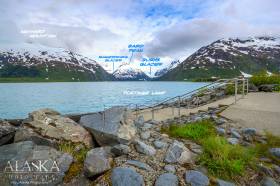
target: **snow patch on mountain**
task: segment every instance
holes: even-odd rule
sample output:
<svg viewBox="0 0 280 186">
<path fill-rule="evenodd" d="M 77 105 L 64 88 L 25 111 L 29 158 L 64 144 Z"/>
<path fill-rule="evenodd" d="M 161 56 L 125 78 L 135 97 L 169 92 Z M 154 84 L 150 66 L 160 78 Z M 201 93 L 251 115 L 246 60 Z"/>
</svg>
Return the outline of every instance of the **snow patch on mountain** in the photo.
<svg viewBox="0 0 280 186">
<path fill-rule="evenodd" d="M 150 78 L 140 69 L 134 68 L 127 63 L 126 63 L 119 66 L 118 69 L 113 72 L 114 77 L 119 80 L 147 80 Z"/>
<path fill-rule="evenodd" d="M 45 64 L 55 66 L 55 62 L 61 62 L 70 65 L 78 66 L 90 71 L 95 74 L 95 69 L 100 67 L 97 62 L 93 60 L 83 56 L 61 48 L 57 48 L 49 47 L 43 45 L 31 43 L 0 43 L 0 54 L 3 59 L 1 60 L 6 60 L 6 62 L 17 65 L 29 66 Z M 46 69 L 47 72 L 47 66 Z"/>
<path fill-rule="evenodd" d="M 166 67 L 155 72 L 154 76 L 157 77 L 159 77 L 163 75 L 169 71 L 173 69 L 178 66 L 181 62 L 178 60 L 177 61 L 173 61 Z"/>
</svg>

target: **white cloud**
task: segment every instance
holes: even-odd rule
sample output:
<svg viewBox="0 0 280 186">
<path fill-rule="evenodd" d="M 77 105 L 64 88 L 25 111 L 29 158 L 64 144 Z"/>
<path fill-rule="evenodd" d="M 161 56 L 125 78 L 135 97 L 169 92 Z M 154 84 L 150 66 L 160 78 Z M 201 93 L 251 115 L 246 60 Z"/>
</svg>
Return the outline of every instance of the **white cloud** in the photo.
<svg viewBox="0 0 280 186">
<path fill-rule="evenodd" d="M 0 22 L 1 26 L 0 35 L 0 41 L 19 41 L 23 38 L 30 41 L 30 38 L 23 37 L 19 32 L 24 29 L 45 29 L 48 33 L 56 34 L 57 38 L 47 38 L 31 39 L 35 42 L 39 42 L 47 45 L 63 47 L 80 53 L 98 60 L 98 55 L 129 55 L 127 49 L 127 45 L 131 43 L 145 43 L 145 55 L 149 57 L 160 57 L 164 63 L 170 62 L 174 59 L 183 59 L 202 46 L 222 37 L 229 37 L 263 35 L 279 35 L 280 31 L 280 12 L 278 7 L 280 7 L 280 1 L 276 0 L 246 0 L 242 1 L 230 0 L 127 0 L 78 0 L 50 0 L 46 1 L 24 0 L 2 0 L 0 3 Z M 139 60 L 139 57 L 134 59 Z"/>
</svg>

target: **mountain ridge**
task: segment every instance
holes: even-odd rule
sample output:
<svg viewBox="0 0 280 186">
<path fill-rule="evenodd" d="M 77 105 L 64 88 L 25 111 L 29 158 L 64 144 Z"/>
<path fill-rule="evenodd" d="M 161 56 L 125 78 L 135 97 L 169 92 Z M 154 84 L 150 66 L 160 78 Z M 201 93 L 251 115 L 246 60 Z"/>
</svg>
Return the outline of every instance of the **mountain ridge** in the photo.
<svg viewBox="0 0 280 186">
<path fill-rule="evenodd" d="M 210 78 L 214 76 L 220 78 L 232 78 L 241 75 L 242 73 L 252 74 L 262 70 L 266 70 L 272 72 L 279 72 L 280 68 L 280 38 L 276 37 L 250 37 L 245 39 L 237 38 L 220 39 L 206 46 L 204 46 L 191 55 L 175 68 L 158 78 L 158 80 L 190 80 L 202 78 Z"/>
</svg>

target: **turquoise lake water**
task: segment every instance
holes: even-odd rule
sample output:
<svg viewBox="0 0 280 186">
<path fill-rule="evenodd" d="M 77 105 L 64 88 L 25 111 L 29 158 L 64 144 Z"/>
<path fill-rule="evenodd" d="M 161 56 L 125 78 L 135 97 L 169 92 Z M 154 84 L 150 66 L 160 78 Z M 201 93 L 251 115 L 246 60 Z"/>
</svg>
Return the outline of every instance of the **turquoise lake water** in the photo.
<svg viewBox="0 0 280 186">
<path fill-rule="evenodd" d="M 177 82 L 74 82 L 76 83 L 68 82 L 66 83 L 0 83 L 0 118 L 5 119 L 26 118 L 31 111 L 42 108 L 51 108 L 56 110 L 63 114 L 78 113 L 83 113 L 99 111 L 116 105 L 141 104 L 151 104 L 167 98 L 177 96 L 205 85 L 207 83 Z"/>
</svg>

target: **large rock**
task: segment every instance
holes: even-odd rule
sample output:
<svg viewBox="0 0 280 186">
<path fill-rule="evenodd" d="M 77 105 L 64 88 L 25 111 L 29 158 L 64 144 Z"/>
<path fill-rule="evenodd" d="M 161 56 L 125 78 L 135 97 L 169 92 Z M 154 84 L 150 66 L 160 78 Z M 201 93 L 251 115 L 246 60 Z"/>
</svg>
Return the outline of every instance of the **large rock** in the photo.
<svg viewBox="0 0 280 186">
<path fill-rule="evenodd" d="M 155 183 L 155 186 L 177 186 L 179 181 L 178 182 L 178 177 L 176 175 L 169 173 L 165 173 L 161 175 L 160 175 L 157 179 Z"/>
<path fill-rule="evenodd" d="M 40 145 L 53 147 L 57 149 L 58 149 L 58 145 L 56 141 L 51 139 L 45 138 L 36 133 L 31 129 L 26 127 L 27 128 L 21 128 L 17 130 L 14 137 L 14 141 L 15 143 L 23 141 L 31 141 L 35 143 L 36 145 Z"/>
<path fill-rule="evenodd" d="M 279 85 L 277 84 L 265 84 L 261 85 L 258 87 L 259 91 L 269 92 L 273 92 L 274 88 Z"/>
<path fill-rule="evenodd" d="M 142 176 L 132 169 L 130 168 L 117 167 L 112 170 L 111 179 L 112 186 L 144 186 L 144 181 Z"/>
<path fill-rule="evenodd" d="M 148 164 L 135 160 L 127 160 L 127 164 L 132 165 L 139 168 L 140 169 L 147 170 L 148 171 L 152 171 L 153 170 Z"/>
<path fill-rule="evenodd" d="M 137 140 L 134 141 L 134 142 L 136 150 L 137 150 L 137 152 L 150 156 L 151 156 L 156 154 L 156 150 L 151 146 L 144 143 L 144 142 Z"/>
<path fill-rule="evenodd" d="M 235 184 L 231 182 L 226 181 L 219 179 L 217 179 L 217 186 L 235 186 Z"/>
<path fill-rule="evenodd" d="M 15 133 L 16 132 L 15 127 L 14 127 L 7 122 L 5 121 L 1 121 L 0 119 L 0 146 L 5 144 L 11 141 L 12 141 L 13 137 L 14 137 Z"/>
<path fill-rule="evenodd" d="M 130 147 L 126 145 L 120 144 L 118 144 L 116 145 L 111 148 L 111 152 L 114 156 L 118 156 L 125 155 L 129 154 L 130 150 Z"/>
<path fill-rule="evenodd" d="M 40 146 L 36 145 L 31 141 L 26 141 L 22 142 L 6 145 L 0 146 L 0 170 L 3 170 L 3 174 L 1 175 L 0 180 L 1 185 L 16 185 L 22 182 L 26 182 L 31 184 L 28 185 L 35 185 L 33 183 L 44 183 L 44 185 L 57 185 L 63 181 L 63 178 L 74 158 L 68 154 L 60 152 L 53 148 L 46 146 Z M 46 179 L 47 176 L 50 179 Z"/>
<path fill-rule="evenodd" d="M 83 143 L 88 147 L 92 147 L 93 141 L 91 136 L 89 132 L 81 126 L 72 120 L 66 117 L 61 116 L 59 113 L 53 110 L 49 109 L 40 109 L 42 110 L 35 111 L 29 114 L 29 119 L 25 121 L 25 124 L 29 127 L 30 127 L 36 132 L 42 136 L 60 141 L 70 141 L 74 143 Z"/>
<path fill-rule="evenodd" d="M 179 142 L 175 140 L 169 147 L 166 153 L 164 161 L 167 163 L 180 163 L 178 164 L 190 163 L 192 161 L 193 153 L 187 148 L 186 148 L 182 142 Z"/>
<path fill-rule="evenodd" d="M 269 177 L 265 177 L 265 179 L 264 177 L 260 184 L 262 186 L 279 186 L 279 184 L 277 184 L 273 178 Z"/>
<path fill-rule="evenodd" d="M 82 116 L 80 120 L 80 124 L 87 128 L 92 134 L 95 138 L 99 145 L 104 146 L 109 145 L 124 144 L 128 144 L 134 137 L 136 133 L 136 129 L 133 123 L 133 121 L 129 116 L 129 112 L 123 107 L 113 107 L 108 109 L 103 112 Z"/>
<path fill-rule="evenodd" d="M 206 176 L 202 173 L 198 171 L 192 170 L 188 171 L 187 171 L 185 175 L 185 179 L 186 183 L 190 184 L 192 186 L 208 186 L 209 184 L 209 180 L 207 176 Z"/>
<path fill-rule="evenodd" d="M 271 154 L 279 159 L 280 159 L 280 148 L 272 148 L 270 149 L 269 150 L 269 151 Z"/>
<path fill-rule="evenodd" d="M 85 174 L 87 177 L 91 177 L 97 175 L 98 175 L 110 169 L 112 169 L 111 168 L 113 161 L 109 154 L 107 150 L 102 147 L 98 148 L 96 148 L 91 150 L 87 152 L 86 158 L 84 162 L 84 170 Z"/>
</svg>

